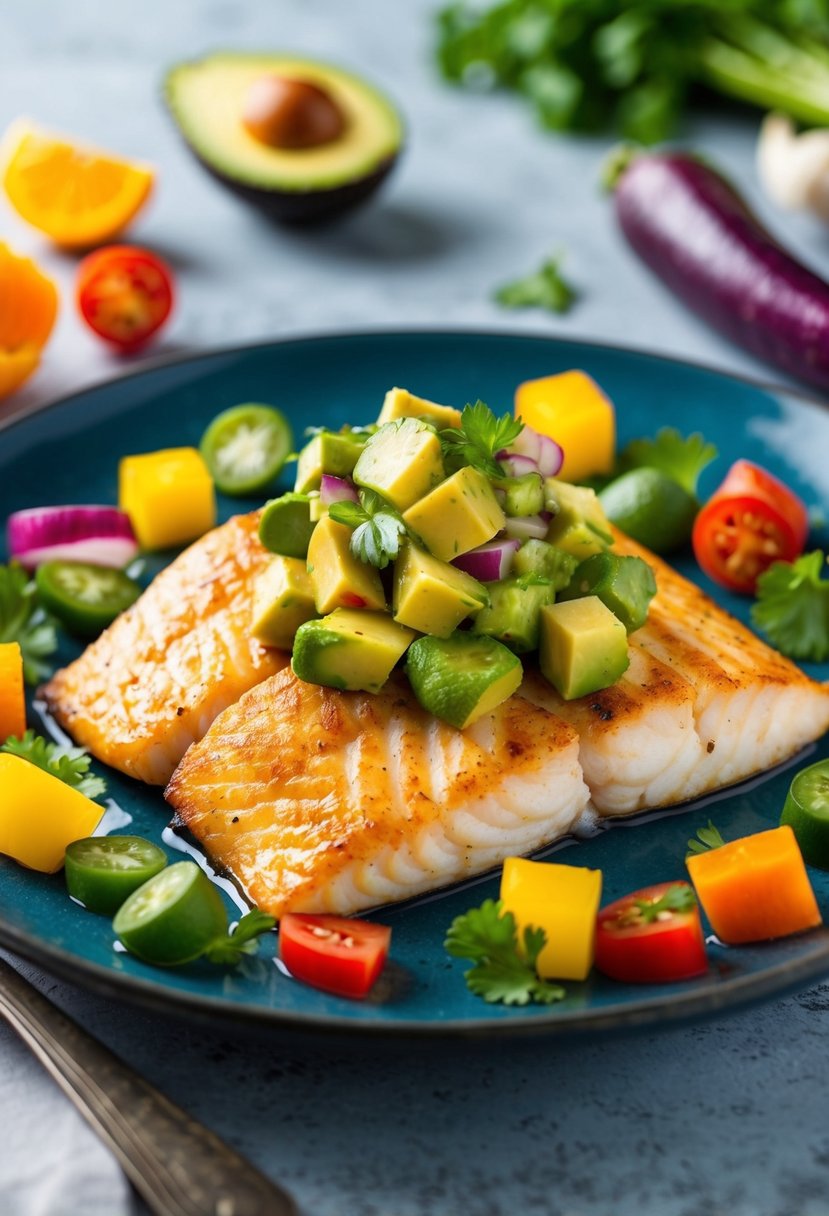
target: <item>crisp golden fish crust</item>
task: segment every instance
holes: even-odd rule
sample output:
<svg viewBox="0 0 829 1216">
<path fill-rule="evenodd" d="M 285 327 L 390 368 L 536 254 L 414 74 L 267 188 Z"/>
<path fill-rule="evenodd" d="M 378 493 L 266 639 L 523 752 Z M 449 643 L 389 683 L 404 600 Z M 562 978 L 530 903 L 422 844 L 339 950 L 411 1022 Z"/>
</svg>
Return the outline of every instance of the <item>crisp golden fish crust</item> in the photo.
<svg viewBox="0 0 829 1216">
<path fill-rule="evenodd" d="M 288 668 L 250 691 L 218 718 L 203 741 L 191 747 L 165 793 L 178 818 L 203 844 L 213 861 L 229 870 L 255 904 L 277 916 L 288 910 L 349 913 L 426 891 L 489 869 L 511 853 L 525 853 L 567 833 L 587 804 L 588 792 L 582 780 L 576 733 L 567 724 L 515 696 L 463 733 L 435 719 L 419 708 L 405 680 L 393 680 L 380 695 L 342 692 L 301 682 Z"/>
<path fill-rule="evenodd" d="M 155 579 L 139 600 L 91 645 L 80 658 L 56 674 L 42 691 L 50 711 L 76 742 L 89 748 L 97 758 L 132 776 L 153 784 L 165 784 L 189 745 L 204 734 L 215 717 L 249 688 L 286 665 L 288 655 L 264 648 L 250 636 L 252 581 L 271 557 L 258 540 L 258 515 L 237 516 L 193 544 Z"/>
</svg>

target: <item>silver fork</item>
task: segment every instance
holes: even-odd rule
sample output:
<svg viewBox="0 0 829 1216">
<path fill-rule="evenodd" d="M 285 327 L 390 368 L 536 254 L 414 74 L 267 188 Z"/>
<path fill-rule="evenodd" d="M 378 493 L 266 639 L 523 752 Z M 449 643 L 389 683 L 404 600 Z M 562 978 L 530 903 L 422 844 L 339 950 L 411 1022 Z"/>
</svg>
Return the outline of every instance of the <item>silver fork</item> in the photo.
<svg viewBox="0 0 829 1216">
<path fill-rule="evenodd" d="M 110 1147 L 133 1186 L 156 1216 L 298 1216 L 293 1199 L 200 1122 L 196 1121 L 62 1012 L 0 958 L 0 1014 L 21 1037 L 104 1143 Z"/>
</svg>

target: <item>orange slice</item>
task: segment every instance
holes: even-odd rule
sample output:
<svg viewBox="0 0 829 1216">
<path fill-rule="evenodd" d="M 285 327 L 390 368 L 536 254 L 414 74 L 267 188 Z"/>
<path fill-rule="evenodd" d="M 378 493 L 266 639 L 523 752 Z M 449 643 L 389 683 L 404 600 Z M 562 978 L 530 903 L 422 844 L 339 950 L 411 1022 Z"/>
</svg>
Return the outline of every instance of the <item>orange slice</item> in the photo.
<svg viewBox="0 0 829 1216">
<path fill-rule="evenodd" d="M 41 348 L 37 343 L 27 343 L 14 350 L 0 349 L 0 400 L 18 389 L 36 369 L 40 360 Z"/>
<path fill-rule="evenodd" d="M 58 296 L 54 283 L 44 275 L 31 259 L 16 255 L 7 245 L 0 243 L 0 399 L 15 391 L 32 373 L 38 365 L 41 351 L 50 336 L 57 314 Z"/>
<path fill-rule="evenodd" d="M 103 151 L 83 146 L 39 129 L 24 120 L 17 120 L 3 139 L 2 180 L 10 202 L 23 219 L 65 248 L 85 248 L 107 242 L 120 233 L 135 216 L 146 200 L 153 184 L 154 174 L 149 166 L 116 158 Z"/>
</svg>

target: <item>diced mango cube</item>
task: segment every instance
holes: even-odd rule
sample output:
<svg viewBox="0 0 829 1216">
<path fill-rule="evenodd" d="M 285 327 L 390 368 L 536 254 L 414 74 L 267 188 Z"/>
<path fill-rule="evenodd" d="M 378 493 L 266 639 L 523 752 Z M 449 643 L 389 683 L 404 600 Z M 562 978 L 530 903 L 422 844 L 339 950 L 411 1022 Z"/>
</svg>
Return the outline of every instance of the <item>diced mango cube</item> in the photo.
<svg viewBox="0 0 829 1216">
<path fill-rule="evenodd" d="M 26 717 L 22 653 L 17 642 L 0 644 L 0 744 L 12 735 L 20 739 L 26 728 Z"/>
<path fill-rule="evenodd" d="M 582 370 L 571 371 L 524 382 L 518 386 L 515 396 L 515 414 L 533 429 L 554 439 L 563 449 L 565 459 L 558 477 L 571 482 L 582 481 L 594 475 L 612 472 L 615 460 L 616 431 L 614 407 L 593 379 Z"/>
<path fill-rule="evenodd" d="M 545 930 L 546 943 L 537 960 L 538 973 L 542 978 L 585 980 L 593 964 L 596 923 L 601 897 L 602 871 L 567 865 L 531 861 L 511 856 L 504 863 L 500 892 L 504 910 L 514 914 L 520 938 L 525 928 L 531 926 Z"/>
<path fill-rule="evenodd" d="M 14 755 L 0 754 L 0 852 L 11 857 L 28 868 L 51 874 L 62 868 L 66 847 L 74 841 L 91 835 L 102 817 L 104 808 L 81 793 L 23 758 Z"/>
<path fill-rule="evenodd" d="M 145 550 L 159 550 L 183 545 L 198 538 L 216 525 L 216 505 L 213 481 L 201 454 L 195 448 L 178 448 L 125 457 L 119 464 L 119 506 L 130 516 L 140 547 Z"/>
</svg>

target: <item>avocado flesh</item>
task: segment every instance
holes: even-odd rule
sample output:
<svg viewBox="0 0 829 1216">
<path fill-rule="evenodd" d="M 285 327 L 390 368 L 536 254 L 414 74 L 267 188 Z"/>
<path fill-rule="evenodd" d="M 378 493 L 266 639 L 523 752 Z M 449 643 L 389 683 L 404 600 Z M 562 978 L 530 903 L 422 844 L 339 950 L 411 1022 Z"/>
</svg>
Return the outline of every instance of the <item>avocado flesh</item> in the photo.
<svg viewBox="0 0 829 1216">
<path fill-rule="evenodd" d="M 259 537 L 264 547 L 275 553 L 288 557 L 305 558 L 314 526 L 311 516 L 311 501 L 309 495 L 289 492 L 280 497 L 269 501 L 263 509 L 259 524 Z"/>
<path fill-rule="evenodd" d="M 476 614 L 489 601 L 485 586 L 466 573 L 409 544 L 405 546 L 395 562 L 393 589 L 393 611 L 395 620 L 420 632 L 446 638 L 468 616 Z"/>
<path fill-rule="evenodd" d="M 613 541 L 609 523 L 595 492 L 590 488 L 571 485 L 553 478 L 547 478 L 545 482 L 545 499 L 547 509 L 554 513 L 547 535 L 547 540 L 582 561 L 595 553 L 603 552 Z"/>
<path fill-rule="evenodd" d="M 396 387 L 387 391 L 382 408 L 377 420 L 379 425 L 404 417 L 427 419 L 439 428 L 461 427 L 461 412 L 453 407 L 445 406 L 417 396 L 404 389 Z"/>
<path fill-rule="evenodd" d="M 568 587 L 562 591 L 560 597 L 562 601 L 593 595 L 597 596 L 624 625 L 628 633 L 636 631 L 646 623 L 650 603 L 657 591 L 656 581 L 652 568 L 639 556 L 625 556 L 605 552 L 588 558 L 578 566 Z"/>
<path fill-rule="evenodd" d="M 256 580 L 254 590 L 252 635 L 265 645 L 289 650 L 299 627 L 316 615 L 313 589 L 304 560 L 278 555 Z"/>
<path fill-rule="evenodd" d="M 409 648 L 406 670 L 415 695 L 424 709 L 459 729 L 463 729 L 494 709 L 517 690 L 523 678 L 523 668 L 516 656 L 493 638 L 462 633 L 455 633 L 444 639 L 429 636 L 420 638 Z"/>
<path fill-rule="evenodd" d="M 351 475 L 364 444 L 364 437 L 354 439 L 349 435 L 343 435 L 333 432 L 324 431 L 312 438 L 301 450 L 298 457 L 295 484 L 295 492 L 306 493 L 320 488 L 323 474 L 344 478 Z"/>
<path fill-rule="evenodd" d="M 292 669 L 297 677 L 308 682 L 349 691 L 380 692 L 396 664 L 416 636 L 415 632 L 395 623 L 386 613 L 339 609 L 322 619 L 308 622 L 298 630 L 294 643 Z"/>
<path fill-rule="evenodd" d="M 353 480 L 357 485 L 380 494 L 402 512 L 428 493 L 444 478 L 444 471 L 440 443 L 433 428 L 413 418 L 407 417 L 383 425 L 368 441 L 361 451 L 353 472 Z"/>
<path fill-rule="evenodd" d="M 352 529 L 336 522 L 326 514 L 315 527 L 308 547 L 307 568 L 314 591 L 316 609 L 321 614 L 329 613 L 338 607 L 355 608 L 382 609 L 386 606 L 384 593 L 378 570 L 355 557 L 350 548 Z"/>
<path fill-rule="evenodd" d="M 441 560 L 448 561 L 491 540 L 505 525 L 505 517 L 487 477 L 472 467 L 465 467 L 442 482 L 436 488 L 413 504 L 403 515 L 404 522 L 421 539 L 432 554 Z"/>
<path fill-rule="evenodd" d="M 267 207 L 279 220 L 296 221 L 320 219 L 356 204 L 377 188 L 392 166 L 403 140 L 402 121 L 391 102 L 367 82 L 334 66 L 281 54 L 216 53 L 200 60 L 178 64 L 166 76 L 164 91 L 168 108 L 187 144 L 206 168 L 253 203 Z M 346 130 L 341 137 L 321 146 L 301 150 L 272 148 L 253 137 L 240 122 L 247 92 L 254 81 L 268 73 L 307 80 L 325 89 L 346 115 Z"/>
<path fill-rule="evenodd" d="M 512 578 L 488 585 L 490 605 L 482 609 L 475 618 L 472 629 L 473 633 L 491 636 L 519 654 L 532 651 L 538 648 L 540 612 L 543 606 L 554 603 L 555 593 L 552 583 L 538 579 L 534 581 L 526 581 L 520 578 Z"/>
<path fill-rule="evenodd" d="M 577 558 L 545 541 L 537 539 L 530 539 L 522 545 L 516 554 L 513 563 L 513 569 L 516 575 L 536 575 L 551 582 L 555 591 L 560 591 L 569 584 L 578 565 Z"/>
<path fill-rule="evenodd" d="M 543 674 L 566 701 L 588 695 L 610 686 L 624 674 L 629 664 L 627 632 L 621 621 L 595 595 L 542 607 L 540 617 L 540 666 Z"/>
</svg>

